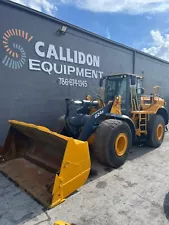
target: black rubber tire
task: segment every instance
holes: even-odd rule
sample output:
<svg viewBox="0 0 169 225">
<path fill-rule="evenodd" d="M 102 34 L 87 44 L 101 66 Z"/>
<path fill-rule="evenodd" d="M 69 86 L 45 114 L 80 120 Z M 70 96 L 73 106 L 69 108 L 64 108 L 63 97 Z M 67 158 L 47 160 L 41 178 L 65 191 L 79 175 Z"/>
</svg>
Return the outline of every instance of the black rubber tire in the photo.
<svg viewBox="0 0 169 225">
<path fill-rule="evenodd" d="M 107 166 L 114 167 L 112 168 L 117 168 L 123 165 L 127 158 L 129 151 L 130 148 L 132 144 L 132 135 L 131 130 L 127 123 L 124 122 L 119 120 L 111 119 L 109 119 L 102 122 L 97 129 L 94 136 L 95 136 L 93 146 L 93 151 L 95 156 L 99 162 Z M 115 147 L 115 143 L 117 136 L 121 133 L 125 133 L 128 139 L 128 145 L 126 151 L 123 156 L 119 156 L 116 154 Z"/>
<path fill-rule="evenodd" d="M 147 136 L 148 134 L 148 140 L 147 142 L 148 146 L 155 148 L 158 148 L 162 143 L 164 138 L 165 130 L 165 123 L 164 118 L 160 115 L 154 114 L 156 115 L 153 115 L 148 123 L 147 132 L 148 132 Z M 162 124 L 163 128 L 163 135 L 160 141 L 159 139 L 158 141 L 157 136 L 157 128 L 159 124 Z"/>
<path fill-rule="evenodd" d="M 65 132 L 65 115 L 62 115 L 57 121 L 55 129 L 55 133 L 56 132 L 60 134 L 66 133 Z"/>
</svg>

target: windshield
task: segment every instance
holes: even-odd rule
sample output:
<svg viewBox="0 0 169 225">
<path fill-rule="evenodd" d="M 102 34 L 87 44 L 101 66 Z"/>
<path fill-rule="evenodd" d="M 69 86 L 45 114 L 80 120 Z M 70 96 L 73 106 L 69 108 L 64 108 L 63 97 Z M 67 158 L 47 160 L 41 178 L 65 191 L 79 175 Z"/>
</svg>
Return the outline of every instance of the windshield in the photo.
<svg viewBox="0 0 169 225">
<path fill-rule="evenodd" d="M 121 95 L 122 99 L 125 99 L 127 86 L 127 78 L 125 76 L 119 77 L 120 76 L 115 77 L 115 76 L 113 77 L 109 77 L 106 79 L 105 88 L 105 101 L 107 104 L 109 100 L 110 101 L 114 100 L 115 97 Z"/>
</svg>

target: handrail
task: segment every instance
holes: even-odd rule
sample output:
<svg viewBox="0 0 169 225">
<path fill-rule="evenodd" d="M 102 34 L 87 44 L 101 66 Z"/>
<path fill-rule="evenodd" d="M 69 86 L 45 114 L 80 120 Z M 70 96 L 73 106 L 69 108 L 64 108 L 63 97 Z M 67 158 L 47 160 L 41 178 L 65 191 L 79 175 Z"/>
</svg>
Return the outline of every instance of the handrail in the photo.
<svg viewBox="0 0 169 225">
<path fill-rule="evenodd" d="M 157 94 L 158 97 L 158 102 L 159 104 L 160 95 L 161 87 L 159 86 L 154 86 L 153 89 L 153 103 L 154 105 L 154 101 Z"/>
</svg>

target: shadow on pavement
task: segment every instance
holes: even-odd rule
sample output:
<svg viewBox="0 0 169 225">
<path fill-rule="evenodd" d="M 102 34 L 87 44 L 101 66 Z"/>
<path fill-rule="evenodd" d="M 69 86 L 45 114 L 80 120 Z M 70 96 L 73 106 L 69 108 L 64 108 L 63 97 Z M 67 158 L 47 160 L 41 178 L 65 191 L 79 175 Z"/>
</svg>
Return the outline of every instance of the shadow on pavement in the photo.
<svg viewBox="0 0 169 225">
<path fill-rule="evenodd" d="M 96 179 L 97 179 L 102 176 L 106 175 L 108 173 L 113 171 L 115 169 L 108 167 L 107 167 L 103 165 L 98 162 L 97 161 L 92 153 L 91 154 L 91 162 L 92 166 L 91 170 L 90 175 L 87 182 L 88 183 Z M 142 145 L 137 145 L 132 147 L 128 156 L 127 162 L 128 161 L 132 161 L 138 158 L 155 150 L 155 148 L 150 148 L 146 146 Z M 121 167 L 117 169 L 120 170 L 123 168 Z"/>
</svg>

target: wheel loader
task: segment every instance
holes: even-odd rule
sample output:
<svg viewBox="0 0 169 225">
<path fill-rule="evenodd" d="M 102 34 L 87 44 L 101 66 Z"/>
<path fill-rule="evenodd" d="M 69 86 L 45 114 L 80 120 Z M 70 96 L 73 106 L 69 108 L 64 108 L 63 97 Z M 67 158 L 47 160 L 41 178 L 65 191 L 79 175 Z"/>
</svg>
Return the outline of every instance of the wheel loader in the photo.
<svg viewBox="0 0 169 225">
<path fill-rule="evenodd" d="M 9 120 L 10 126 L 9 131 L 4 145 L 0 152 L 0 170 L 49 209 L 63 202 L 66 197 L 70 195 L 76 190 L 83 185 L 88 178 L 91 166 L 89 149 L 91 149 L 99 162 L 107 166 L 115 168 L 122 166 L 125 162 L 131 146 L 136 143 L 144 143 L 154 148 L 159 147 L 163 142 L 165 131 L 165 127 L 168 123 L 168 114 L 165 106 L 166 104 L 164 99 L 160 97 L 160 87 L 154 86 L 152 93 L 148 96 L 144 95 L 143 78 L 139 75 L 123 73 L 125 74 L 117 74 L 103 77 L 100 81 L 100 94 L 94 98 L 88 96 L 83 100 L 66 99 L 66 113 L 58 119 L 55 131 L 52 131 L 44 127 L 13 120 Z"/>
</svg>

